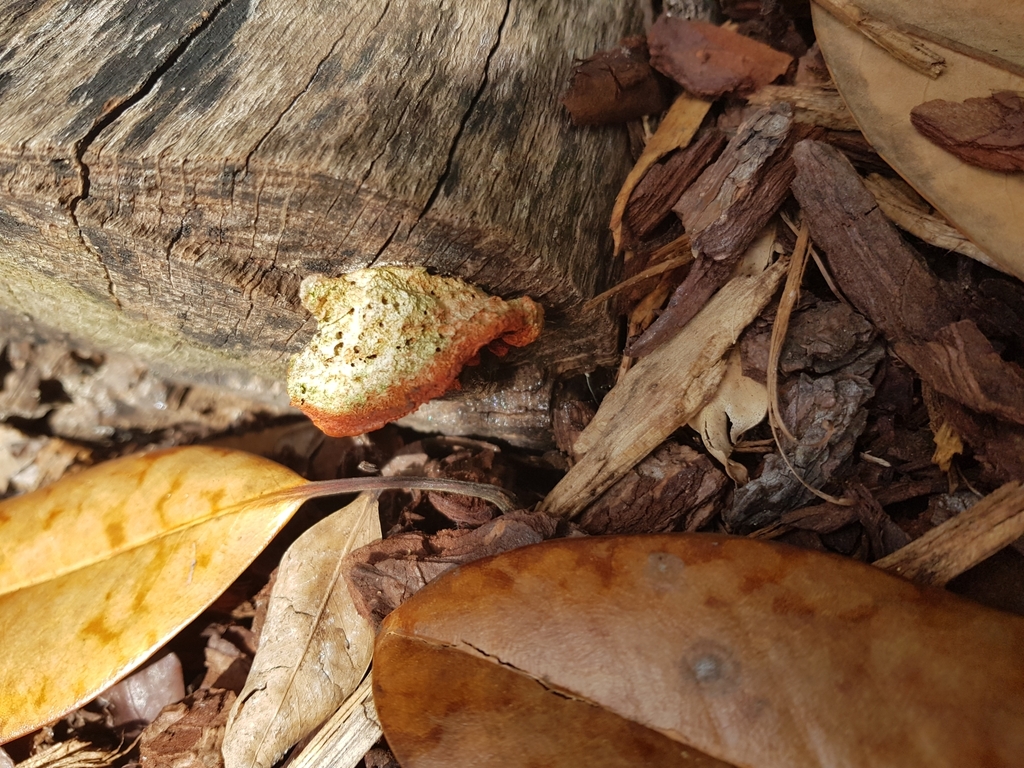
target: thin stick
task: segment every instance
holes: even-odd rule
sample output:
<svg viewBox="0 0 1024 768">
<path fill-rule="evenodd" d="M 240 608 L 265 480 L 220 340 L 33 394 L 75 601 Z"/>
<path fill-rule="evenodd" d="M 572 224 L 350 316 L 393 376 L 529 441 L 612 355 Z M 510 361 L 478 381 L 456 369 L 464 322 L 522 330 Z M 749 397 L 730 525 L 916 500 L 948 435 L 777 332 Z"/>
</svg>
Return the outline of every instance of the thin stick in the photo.
<svg viewBox="0 0 1024 768">
<path fill-rule="evenodd" d="M 949 581 L 1024 535 L 1024 487 L 1017 481 L 1002 486 L 960 514 L 936 527 L 895 552 L 874 562 L 875 566 L 918 583 L 943 586 Z"/>
<path fill-rule="evenodd" d="M 647 279 L 690 263 L 694 260 L 692 253 L 681 256 L 671 258 L 654 265 L 631 277 L 624 280 L 590 300 L 583 307 L 584 312 L 590 311 L 597 306 L 621 292 Z M 685 247 L 689 245 L 689 237 L 684 235 L 670 243 L 665 248 L 671 247 L 678 248 L 677 244 L 685 241 Z"/>
</svg>

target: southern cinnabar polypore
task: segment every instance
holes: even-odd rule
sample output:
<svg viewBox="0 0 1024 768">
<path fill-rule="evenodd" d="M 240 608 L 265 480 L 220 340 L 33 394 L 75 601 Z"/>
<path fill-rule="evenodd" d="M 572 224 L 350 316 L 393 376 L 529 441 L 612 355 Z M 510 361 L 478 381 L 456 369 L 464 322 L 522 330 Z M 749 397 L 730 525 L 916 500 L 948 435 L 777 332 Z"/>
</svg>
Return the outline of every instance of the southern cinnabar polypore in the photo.
<svg viewBox="0 0 1024 768">
<path fill-rule="evenodd" d="M 456 278 L 432 276 L 422 267 L 382 267 L 358 270 L 337 278 L 314 276 L 304 279 L 299 293 L 303 304 L 318 320 L 318 333 L 291 362 L 287 385 L 292 404 L 304 411 L 322 431 L 333 436 L 355 435 L 374 430 L 415 410 L 418 406 L 457 385 L 457 378 L 464 365 L 474 362 L 481 348 L 488 345 L 500 355 L 510 346 L 523 346 L 537 339 L 543 324 L 542 306 L 527 297 L 506 301 Z"/>
</svg>

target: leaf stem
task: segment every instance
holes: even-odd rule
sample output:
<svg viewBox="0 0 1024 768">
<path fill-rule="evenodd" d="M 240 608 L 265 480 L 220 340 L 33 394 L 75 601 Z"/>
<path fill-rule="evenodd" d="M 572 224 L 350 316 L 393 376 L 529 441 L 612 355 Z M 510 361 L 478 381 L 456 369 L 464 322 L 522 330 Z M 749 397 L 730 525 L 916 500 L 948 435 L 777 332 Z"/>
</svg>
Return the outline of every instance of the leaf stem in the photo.
<svg viewBox="0 0 1024 768">
<path fill-rule="evenodd" d="M 503 514 L 519 507 L 515 497 L 494 485 L 439 478 L 396 476 L 394 477 L 365 477 L 347 478 L 319 481 L 312 481 L 306 484 L 275 492 L 271 496 L 281 499 L 299 499 L 304 500 L 334 495 L 358 493 L 366 491 L 401 490 L 418 490 L 454 493 L 481 498 L 496 505 Z M 263 497 L 262 501 L 266 501 L 268 497 Z"/>
</svg>

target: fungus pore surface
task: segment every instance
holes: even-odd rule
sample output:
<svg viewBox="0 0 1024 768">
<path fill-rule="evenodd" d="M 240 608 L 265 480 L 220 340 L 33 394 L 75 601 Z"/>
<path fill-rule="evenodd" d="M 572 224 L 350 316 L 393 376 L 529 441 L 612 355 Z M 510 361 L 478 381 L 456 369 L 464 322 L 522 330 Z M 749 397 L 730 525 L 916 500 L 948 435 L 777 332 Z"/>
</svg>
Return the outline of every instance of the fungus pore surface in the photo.
<svg viewBox="0 0 1024 768">
<path fill-rule="evenodd" d="M 474 362 L 480 349 L 487 344 L 499 355 L 510 346 L 524 346 L 537 338 L 543 324 L 542 306 L 527 297 L 505 301 L 456 278 L 432 276 L 422 267 L 383 267 L 358 270 L 334 279 L 316 275 L 305 278 L 299 291 L 302 304 L 319 320 L 316 336 L 292 359 L 288 374 L 288 389 L 292 404 L 305 412 L 321 430 L 332 436 L 354 435 L 374 430 L 413 411 L 420 405 L 454 387 L 463 365 Z"/>
</svg>

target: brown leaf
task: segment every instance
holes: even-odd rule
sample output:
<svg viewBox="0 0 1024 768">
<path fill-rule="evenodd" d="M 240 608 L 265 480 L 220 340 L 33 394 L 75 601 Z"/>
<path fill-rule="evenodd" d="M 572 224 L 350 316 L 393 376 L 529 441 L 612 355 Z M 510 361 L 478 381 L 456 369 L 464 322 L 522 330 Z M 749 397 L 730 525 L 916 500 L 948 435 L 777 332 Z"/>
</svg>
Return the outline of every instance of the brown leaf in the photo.
<svg viewBox="0 0 1024 768">
<path fill-rule="evenodd" d="M 926 138 L 969 164 L 997 171 L 1024 171 L 1024 104 L 1019 93 L 1009 91 L 1002 91 L 985 98 L 968 98 L 961 102 L 936 99 L 921 104 L 911 109 L 911 123 Z"/>
<path fill-rule="evenodd" d="M 352 550 L 381 537 L 375 495 L 363 494 L 357 500 L 308 529 L 289 547 L 279 567 L 259 645 L 249 676 L 232 709 L 223 747 L 226 768 L 270 768 L 282 754 L 333 713 L 360 682 L 369 664 L 373 641 L 372 629 L 356 610 L 344 581 L 340 578 L 342 559 Z"/>
<path fill-rule="evenodd" d="M 745 95 L 785 74 L 793 60 L 790 56 L 735 32 L 709 23 L 662 15 L 650 29 L 648 37 L 652 66 L 698 96 L 714 99 L 731 92 Z"/>
<path fill-rule="evenodd" d="M 375 647 L 374 696 L 390 748 L 406 768 L 433 766 L 728 765 L 764 768 L 833 765 L 1015 765 L 1024 750 L 1024 661 L 1018 651 L 1024 641 L 1024 619 L 983 608 L 937 589 L 918 586 L 853 560 L 766 543 L 709 534 L 558 539 L 465 566 L 428 586 L 385 621 Z"/>
<path fill-rule="evenodd" d="M 577 65 L 562 101 L 576 125 L 595 125 L 624 122 L 650 114 L 662 112 L 669 104 L 667 94 L 650 66 L 646 42 L 642 35 L 622 39 L 616 48 L 598 52 Z"/>
</svg>

